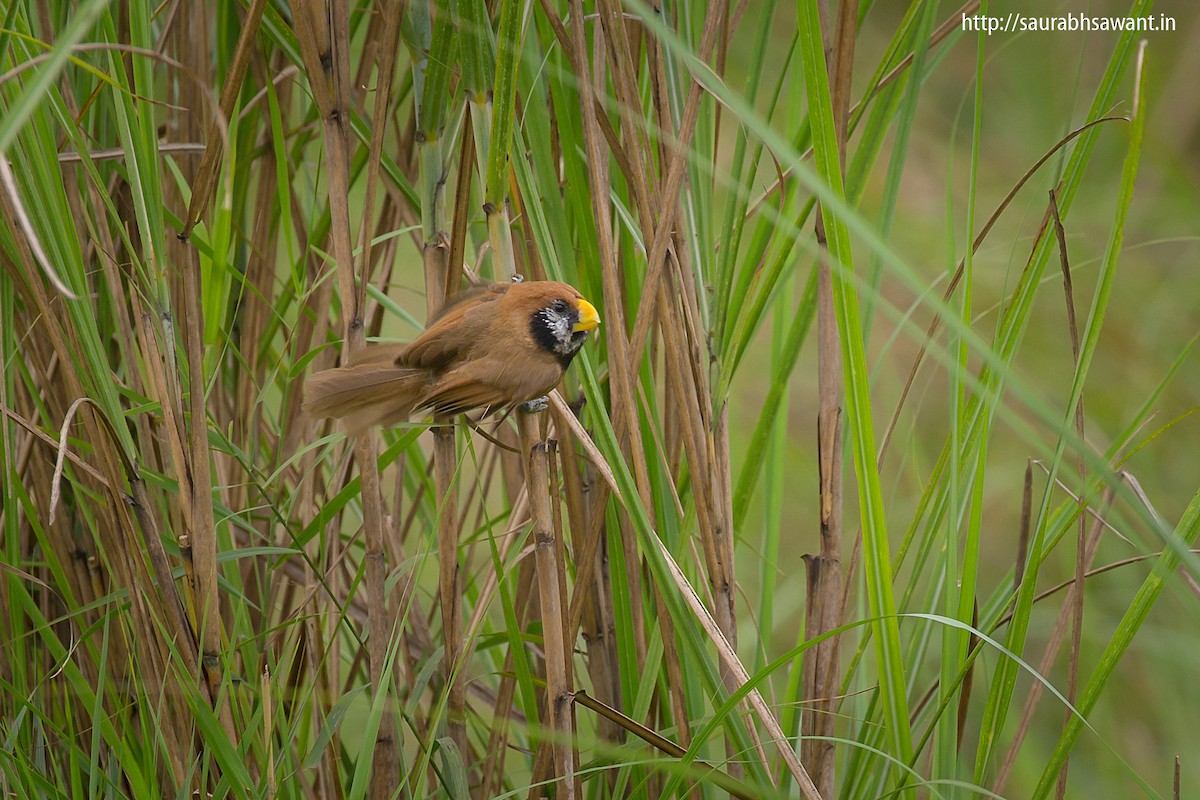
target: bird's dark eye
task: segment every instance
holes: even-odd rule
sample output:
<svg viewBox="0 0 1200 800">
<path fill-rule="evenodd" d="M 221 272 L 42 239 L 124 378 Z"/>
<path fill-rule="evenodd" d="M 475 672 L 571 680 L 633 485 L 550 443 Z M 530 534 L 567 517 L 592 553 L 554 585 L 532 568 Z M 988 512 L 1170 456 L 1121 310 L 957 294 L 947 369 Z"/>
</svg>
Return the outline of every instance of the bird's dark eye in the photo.
<svg viewBox="0 0 1200 800">
<path fill-rule="evenodd" d="M 568 305 L 565 301 L 561 300 L 556 300 L 552 305 L 552 309 L 556 312 L 560 314 L 565 314 L 568 310 Z"/>
</svg>

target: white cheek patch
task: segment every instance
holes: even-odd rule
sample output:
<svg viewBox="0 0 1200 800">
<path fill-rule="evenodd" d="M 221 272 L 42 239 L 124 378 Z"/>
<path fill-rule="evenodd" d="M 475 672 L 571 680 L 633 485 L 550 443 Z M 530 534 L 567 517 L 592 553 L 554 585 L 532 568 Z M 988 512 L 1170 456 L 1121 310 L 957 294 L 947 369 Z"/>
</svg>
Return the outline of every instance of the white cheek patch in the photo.
<svg viewBox="0 0 1200 800">
<path fill-rule="evenodd" d="M 541 314 L 542 318 L 555 342 L 553 348 L 556 353 L 563 355 L 570 355 L 578 349 L 578 345 L 572 342 L 573 327 L 569 318 L 565 315 L 556 312 L 552 309 L 544 309 Z"/>
</svg>

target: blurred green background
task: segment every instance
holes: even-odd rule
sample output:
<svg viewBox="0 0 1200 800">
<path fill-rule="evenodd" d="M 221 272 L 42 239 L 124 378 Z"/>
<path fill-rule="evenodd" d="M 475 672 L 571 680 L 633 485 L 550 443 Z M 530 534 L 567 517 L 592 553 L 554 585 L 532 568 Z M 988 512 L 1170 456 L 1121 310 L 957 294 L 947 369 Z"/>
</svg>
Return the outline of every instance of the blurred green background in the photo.
<svg viewBox="0 0 1200 800">
<path fill-rule="evenodd" d="M 1111 305 L 1085 394 L 1088 442 L 1099 453 L 1110 445 L 1200 332 L 1200 11 L 1190 2 L 1161 2 L 1152 11 L 1174 19 L 1175 31 L 1146 33 L 1147 122 L 1144 148 Z M 997 32 L 986 38 L 977 220 L 985 219 L 1027 170 L 1064 135 L 1084 122 L 1091 91 L 1105 68 L 1116 34 L 1105 32 Z M 1171 582 L 1116 674 L 1112 702 L 1099 707 L 1093 722 L 1120 754 L 1165 788 L 1176 756 L 1182 758 L 1184 797 L 1200 783 L 1200 748 L 1193 739 L 1200 699 L 1200 610 L 1195 583 Z M 890 242 L 940 296 L 968 241 L 966 218 L 977 34 L 956 32 L 957 42 L 938 54 L 920 96 Z M 1200 478 L 1200 368 L 1192 355 L 1163 390 L 1142 433 L 1163 429 L 1123 463 L 1165 520 L 1179 519 Z M 780 609 L 792 610 L 778 634 L 783 645 L 803 619 L 804 571 L 801 554 L 816 551 L 816 351 L 808 346 L 792 380 L 789 422 L 787 526 L 798 543 L 779 552 Z M 1054 156 L 1022 190 L 975 255 L 976 329 L 987 337 L 997 324 L 998 305 L 1023 270 L 1064 157 Z M 1016 412 L 1047 437 L 1038 445 L 1001 418 L 990 452 L 985 498 L 981 593 L 1008 579 L 1016 555 L 1025 460 L 1041 456 L 1050 432 L 1025 411 Z M 1129 124 L 1105 122 L 1094 157 L 1066 227 L 1077 309 L 1082 321 L 1096 285 L 1096 271 L 1110 232 Z M 914 505 L 944 442 L 949 410 L 945 371 L 927 360 L 898 428 L 885 471 L 885 499 L 901 520 Z M 1072 357 L 1059 269 L 1050 265 L 1015 370 L 1050 408 L 1063 409 L 1070 390 Z M 885 275 L 880 289 L 886 302 L 913 321 L 900 333 L 890 317 L 878 312 L 869 345 L 877 431 L 886 426 L 931 317 L 910 291 Z M 1088 581 L 1084 664 L 1093 663 L 1145 573 L 1145 566 L 1127 566 Z M 1083 736 L 1072 759 L 1072 796 L 1130 797 L 1126 773 L 1094 737 Z M 873 3 L 857 42 L 857 59 L 874 65 L 906 9 L 902 3 Z M 753 378 L 768 369 L 766 332 L 735 383 L 735 418 L 747 432 L 766 388 Z M 1060 3 L 991 3 L 991 15 L 1125 15 L 1128 4 L 1101 1 Z M 1063 717 L 1058 704 L 1042 701 L 1027 747 L 1050 751 Z M 1104 536 L 1096 563 L 1116 562 L 1159 547 L 1135 533 L 1129 543 L 1110 533 Z M 1049 587 L 1071 578 L 1074 548 L 1066 547 L 1043 566 L 1039 585 Z M 875 171 L 861 210 L 869 218 L 879 210 L 884 171 Z M 1038 611 L 1030 645 L 1038 653 L 1058 609 Z M 1006 796 L 1025 797 L 1038 776 L 1017 768 Z M 1132 79 L 1125 80 L 1120 103 L 1109 114 L 1129 115 Z M 780 24 L 772 42 L 776 53 L 786 53 L 789 31 Z M 1137 529 L 1118 508 L 1113 519 L 1127 534 Z M 853 97 L 858 101 L 868 74 L 859 70 Z M 761 171 L 760 186 L 776 178 L 769 164 Z M 1062 658 L 1050 680 L 1064 687 Z M 885 164 L 894 143 L 894 131 L 880 161 Z M 746 581 L 758 573 L 743 561 Z M 725 131 L 733 132 L 737 121 L 727 117 Z M 1018 696 L 1031 684 L 1022 676 Z"/>
</svg>

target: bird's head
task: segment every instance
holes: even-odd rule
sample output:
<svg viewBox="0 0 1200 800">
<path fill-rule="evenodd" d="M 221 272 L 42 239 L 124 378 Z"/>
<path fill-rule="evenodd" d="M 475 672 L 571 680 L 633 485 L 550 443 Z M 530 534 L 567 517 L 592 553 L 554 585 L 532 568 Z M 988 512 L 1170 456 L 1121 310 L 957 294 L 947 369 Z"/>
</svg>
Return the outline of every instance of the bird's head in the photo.
<svg viewBox="0 0 1200 800">
<path fill-rule="evenodd" d="M 540 281 L 514 285 L 509 292 L 520 295 L 519 300 L 530 314 L 530 333 L 538 345 L 551 353 L 566 367 L 586 340 L 589 331 L 599 326 L 600 320 L 597 310 L 572 287 L 566 284 L 548 281 Z"/>
</svg>

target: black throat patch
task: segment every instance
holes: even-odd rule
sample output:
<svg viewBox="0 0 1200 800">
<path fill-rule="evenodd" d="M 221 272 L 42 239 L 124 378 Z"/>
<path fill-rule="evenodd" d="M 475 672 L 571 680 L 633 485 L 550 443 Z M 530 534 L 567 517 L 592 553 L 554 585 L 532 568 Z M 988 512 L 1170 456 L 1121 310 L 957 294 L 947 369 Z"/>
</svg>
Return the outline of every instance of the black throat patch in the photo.
<svg viewBox="0 0 1200 800">
<path fill-rule="evenodd" d="M 540 310 L 532 316 L 530 323 L 530 332 L 535 342 L 549 354 L 553 356 L 564 369 L 568 366 L 586 339 L 587 335 L 586 331 L 576 332 L 572 329 L 577 320 L 573 314 L 562 314 L 550 308 Z"/>
</svg>

